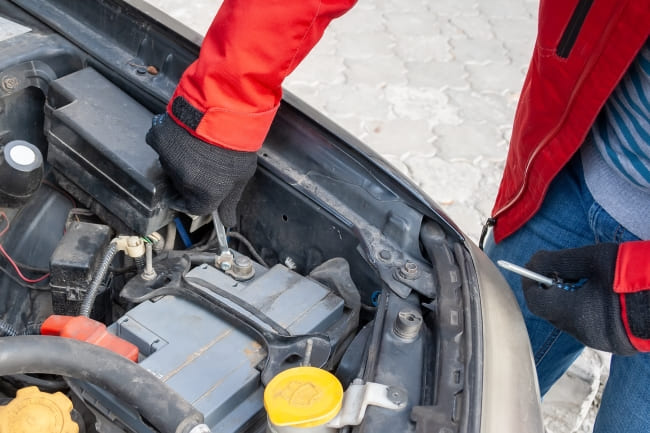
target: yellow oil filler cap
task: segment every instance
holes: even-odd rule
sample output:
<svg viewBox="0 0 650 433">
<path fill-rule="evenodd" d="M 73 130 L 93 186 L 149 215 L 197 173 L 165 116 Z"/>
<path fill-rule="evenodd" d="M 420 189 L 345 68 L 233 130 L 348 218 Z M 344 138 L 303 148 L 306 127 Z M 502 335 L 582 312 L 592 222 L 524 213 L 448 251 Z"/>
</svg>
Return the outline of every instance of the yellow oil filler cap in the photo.
<svg viewBox="0 0 650 433">
<path fill-rule="evenodd" d="M 5 406 L 0 407 L 0 433 L 79 433 L 79 427 L 72 419 L 70 413 L 73 407 L 72 403 L 64 394 L 57 392 L 53 394 L 42 392 L 35 386 L 30 386 L 17 391 L 16 397 Z"/>
<path fill-rule="evenodd" d="M 306 428 L 324 425 L 335 417 L 341 408 L 343 397 L 343 388 L 338 379 L 332 374 L 324 370 L 313 367 L 296 367 L 284 371 L 275 376 L 267 385 L 264 394 L 264 404 L 270 424 L 278 427 L 289 426 L 297 428 Z"/>
</svg>

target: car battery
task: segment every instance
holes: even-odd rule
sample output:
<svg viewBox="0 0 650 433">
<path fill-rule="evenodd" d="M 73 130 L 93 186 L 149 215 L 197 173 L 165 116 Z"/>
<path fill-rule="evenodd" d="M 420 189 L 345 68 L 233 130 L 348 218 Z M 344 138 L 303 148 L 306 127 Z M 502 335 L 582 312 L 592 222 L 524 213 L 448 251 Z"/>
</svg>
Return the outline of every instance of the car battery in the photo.
<svg viewBox="0 0 650 433">
<path fill-rule="evenodd" d="M 152 113 L 92 68 L 86 68 L 52 81 L 49 85 L 46 107 L 45 133 L 48 141 L 48 162 L 52 165 L 60 186 L 89 208 L 103 220 L 120 231 L 124 230 L 146 235 L 160 228 L 172 220 L 174 214 L 169 208 L 170 196 L 173 191 L 159 162 L 157 153 L 145 143 L 145 135 L 151 125 Z"/>
<path fill-rule="evenodd" d="M 226 317 L 220 317 L 193 303 L 175 296 L 165 296 L 153 302 L 147 301 L 133 308 L 108 329 L 117 335 L 139 347 L 141 358 L 139 364 L 172 388 L 204 414 L 206 422 L 213 432 L 232 433 L 241 431 L 252 423 L 264 422 L 263 401 L 263 389 L 258 368 L 266 356 L 266 348 L 248 332 Z M 240 283 L 210 265 L 200 265 L 186 275 L 194 281 L 204 281 L 247 303 L 283 327 L 292 335 L 323 333 L 338 327 L 350 317 L 342 299 L 320 283 L 300 275 L 281 265 L 268 269 L 258 266 L 254 279 Z M 127 408 L 119 408 L 108 394 L 86 383 L 84 392 L 90 401 L 98 401 L 102 407 L 111 407 L 111 417 L 120 414 L 121 422 L 134 431 L 149 432 L 135 416 L 129 415 Z"/>
</svg>

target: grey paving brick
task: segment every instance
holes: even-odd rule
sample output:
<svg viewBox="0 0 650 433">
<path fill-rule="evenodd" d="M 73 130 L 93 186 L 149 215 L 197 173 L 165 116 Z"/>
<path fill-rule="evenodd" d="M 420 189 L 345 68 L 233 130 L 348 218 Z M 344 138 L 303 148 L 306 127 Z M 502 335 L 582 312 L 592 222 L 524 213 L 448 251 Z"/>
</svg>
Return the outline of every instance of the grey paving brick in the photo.
<svg viewBox="0 0 650 433">
<path fill-rule="evenodd" d="M 427 119 L 432 125 L 445 124 L 452 124 L 457 125 L 463 122 L 459 116 L 458 109 L 448 104 L 448 98 L 445 93 L 439 90 L 430 88 L 418 88 L 410 86 L 399 86 L 390 84 L 385 87 L 385 91 L 386 99 L 391 106 L 393 114 L 397 116 L 412 119 Z"/>
<path fill-rule="evenodd" d="M 434 2 L 429 2 L 429 9 L 437 15 L 449 17 L 464 16 L 478 16 L 479 14 L 477 1 L 467 0 L 437 0 Z"/>
<path fill-rule="evenodd" d="M 526 68 L 528 65 L 532 56 L 533 50 L 535 44 L 533 37 L 529 40 L 525 41 L 504 41 L 503 44 L 507 51 L 507 57 L 511 60 L 513 67 Z"/>
<path fill-rule="evenodd" d="M 380 56 L 387 57 L 394 57 L 393 49 L 396 45 L 395 39 L 389 34 L 383 31 L 370 32 L 358 34 L 354 33 L 337 33 L 337 47 L 336 52 L 340 60 L 347 59 L 369 59 Z M 365 62 L 371 65 L 375 62 Z"/>
<path fill-rule="evenodd" d="M 502 17 L 511 18 L 528 17 L 529 13 L 528 9 L 524 3 L 524 1 L 500 0 L 491 0 L 487 1 L 481 1 L 478 6 L 481 15 L 489 18 L 494 17 Z"/>
<path fill-rule="evenodd" d="M 319 93 L 328 101 L 324 104 L 324 108 L 335 117 L 340 116 L 344 117 L 355 116 L 359 118 L 372 119 L 383 119 L 388 118 L 390 111 L 387 101 L 381 88 L 363 84 L 356 85 L 352 87 L 342 84 L 330 85 L 331 92 Z"/>
<path fill-rule="evenodd" d="M 420 173 L 418 177 L 418 182 L 422 188 L 436 200 L 440 205 L 449 205 L 453 203 L 471 201 L 481 179 L 481 174 L 480 170 L 469 162 L 465 161 L 456 161 L 452 162 L 437 156 L 429 158 L 414 155 L 403 161 L 409 166 L 412 171 Z"/>
<path fill-rule="evenodd" d="M 291 75 L 291 81 L 292 85 L 299 85 L 303 84 L 318 85 L 322 80 L 332 84 L 343 83 L 346 78 L 344 73 L 346 68 L 341 57 L 337 55 L 320 55 L 317 59 L 313 57 L 302 62 L 294 71 Z"/>
<path fill-rule="evenodd" d="M 491 39 L 495 37 L 491 27 L 490 22 L 483 17 L 479 16 L 457 16 L 450 19 L 451 23 L 457 27 L 470 39 Z"/>
<path fill-rule="evenodd" d="M 434 148 L 431 144 L 434 138 L 431 128 L 426 120 L 418 120 L 403 118 L 398 118 L 394 119 L 370 121 L 365 123 L 366 134 L 364 140 L 368 145 L 381 154 L 390 154 L 398 156 L 410 152 L 427 153 L 427 148 L 433 154 Z"/>
<path fill-rule="evenodd" d="M 505 156 L 505 141 L 502 137 L 501 132 L 495 125 L 484 122 L 477 122 L 464 120 L 461 128 L 455 125 L 443 124 L 437 126 L 433 129 L 436 136 L 434 144 L 439 150 L 439 156 L 450 161 L 456 158 L 472 160 L 478 156 L 495 159 L 503 159 Z"/>
<path fill-rule="evenodd" d="M 524 79 L 524 75 L 523 71 L 514 68 L 508 64 L 492 63 L 481 65 L 466 65 L 466 68 L 469 73 L 469 80 L 472 90 L 480 92 L 487 92 L 503 94 L 506 92 L 519 93 Z"/>
<path fill-rule="evenodd" d="M 450 43 L 455 62 L 464 64 L 489 63 L 500 63 L 509 64 L 511 60 L 505 47 L 503 42 L 498 39 L 482 39 L 454 38 Z"/>
<path fill-rule="evenodd" d="M 352 33 L 356 34 L 363 33 L 379 33 L 385 30 L 385 26 L 384 11 L 375 7 L 372 3 L 366 2 L 359 2 L 358 6 L 367 6 L 365 7 L 358 7 L 356 6 L 342 17 L 338 18 L 332 22 L 330 29 L 334 29 L 338 33 Z"/>
<path fill-rule="evenodd" d="M 537 29 L 537 23 L 536 19 L 527 16 L 515 19 L 509 18 L 491 18 L 490 21 L 493 31 L 497 38 L 503 41 L 509 41 L 510 43 L 521 42 L 526 46 L 528 42 L 534 40 Z"/>
<path fill-rule="evenodd" d="M 401 59 L 395 57 L 381 56 L 376 56 L 370 61 L 366 59 L 345 59 L 344 62 L 346 66 L 345 74 L 348 81 L 371 86 L 384 86 L 389 83 L 402 84 L 407 84 L 406 68 Z"/>
<path fill-rule="evenodd" d="M 386 24 L 387 30 L 393 34 L 400 35 L 419 35 L 435 33 L 439 33 L 439 30 L 436 24 L 437 22 L 435 15 L 427 10 L 425 7 L 423 10 L 417 13 L 405 12 L 395 12 L 386 17 Z"/>
<path fill-rule="evenodd" d="M 428 62 L 432 61 L 443 62 L 448 62 L 452 60 L 451 47 L 448 36 L 428 34 L 426 35 L 406 36 L 395 38 L 395 45 L 393 49 L 396 55 L 402 60 L 408 62 Z"/>
<path fill-rule="evenodd" d="M 417 87 L 430 87 L 443 90 L 448 88 L 461 89 L 469 89 L 469 83 L 466 79 L 468 75 L 462 64 L 454 62 L 446 62 L 431 61 L 427 62 L 406 62 L 408 84 Z"/>
<path fill-rule="evenodd" d="M 511 127 L 514 117 L 514 104 L 509 105 L 505 98 L 501 95 L 493 94 L 481 94 L 475 91 L 470 91 L 449 89 L 444 92 L 450 97 L 450 103 L 459 109 L 461 118 L 477 122 L 485 122 L 500 127 L 505 125 Z"/>
</svg>

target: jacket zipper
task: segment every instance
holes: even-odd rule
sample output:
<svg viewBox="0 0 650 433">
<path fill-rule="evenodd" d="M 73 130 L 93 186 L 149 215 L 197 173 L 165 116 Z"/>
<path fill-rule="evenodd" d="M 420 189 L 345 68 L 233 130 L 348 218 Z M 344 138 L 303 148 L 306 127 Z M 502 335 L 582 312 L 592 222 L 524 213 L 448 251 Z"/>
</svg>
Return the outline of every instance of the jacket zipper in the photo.
<svg viewBox="0 0 650 433">
<path fill-rule="evenodd" d="M 568 115 L 569 110 L 567 108 L 562 117 L 556 126 L 543 137 L 533 151 L 526 162 L 522 181 L 516 194 L 488 219 L 484 225 L 479 244 L 482 247 L 489 228 L 495 226 L 498 218 L 517 203 L 523 194 L 526 186 L 530 168 L 534 159 L 546 144 L 558 131 Z M 578 89 L 581 88 L 587 76 L 587 71 L 591 71 L 594 62 L 590 61 L 583 69 L 581 74 L 568 100 L 567 107 L 571 107 L 575 98 Z M 594 0 L 581 0 L 574 12 L 575 17 L 577 10 L 586 5 L 586 10 L 580 24 L 580 28 Z M 602 34 L 606 35 L 610 34 L 612 30 L 612 25 L 607 25 Z M 602 53 L 602 42 L 597 51 Z M 571 22 L 574 17 L 572 16 Z"/>
<path fill-rule="evenodd" d="M 577 37 L 584 23 L 586 17 L 593 3 L 593 0 L 580 0 L 573 13 L 567 26 L 564 31 L 556 50 L 556 54 L 562 58 L 568 58 L 569 55 L 577 39 Z"/>
</svg>

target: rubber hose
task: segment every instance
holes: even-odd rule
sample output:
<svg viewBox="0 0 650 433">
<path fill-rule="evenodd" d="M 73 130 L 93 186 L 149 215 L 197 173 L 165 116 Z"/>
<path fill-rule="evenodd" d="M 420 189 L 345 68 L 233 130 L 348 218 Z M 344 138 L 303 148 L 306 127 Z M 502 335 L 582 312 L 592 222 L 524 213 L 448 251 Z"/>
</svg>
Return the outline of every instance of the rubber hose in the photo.
<svg viewBox="0 0 650 433">
<path fill-rule="evenodd" d="M 0 320 L 0 336 L 4 337 L 7 336 L 14 336 L 18 335 L 17 331 L 15 329 L 12 325 L 7 322 L 3 320 Z"/>
<path fill-rule="evenodd" d="M 111 242 L 107 248 L 103 257 L 97 268 L 95 275 L 89 286 L 88 290 L 79 311 L 79 316 L 89 317 L 96 298 L 99 292 L 100 286 L 117 251 L 117 246 L 115 242 Z"/>
<path fill-rule="evenodd" d="M 85 342 L 64 338 L 48 336 L 19 336 L 15 337 L 0 339 L 0 376 L 22 374 L 53 374 L 75 378 L 92 383 L 110 392 L 124 403 L 134 408 L 161 433 L 188 433 L 195 427 L 203 423 L 203 415 L 172 389 L 145 369 L 123 357 L 103 348 Z"/>
</svg>

